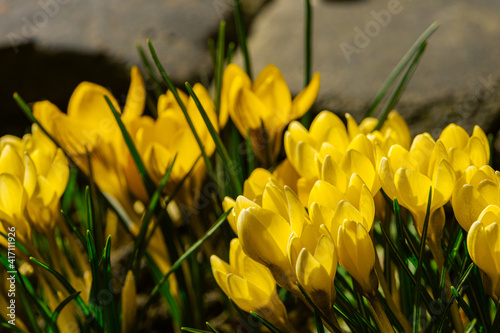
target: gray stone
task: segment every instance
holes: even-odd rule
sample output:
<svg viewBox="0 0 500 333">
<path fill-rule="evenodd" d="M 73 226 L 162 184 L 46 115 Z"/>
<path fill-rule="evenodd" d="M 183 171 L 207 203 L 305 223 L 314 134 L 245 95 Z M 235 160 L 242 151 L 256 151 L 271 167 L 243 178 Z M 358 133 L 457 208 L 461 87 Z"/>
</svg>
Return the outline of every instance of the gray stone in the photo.
<svg viewBox="0 0 500 333">
<path fill-rule="evenodd" d="M 431 36 L 420 64 L 405 92 L 398 107 L 408 121 L 415 122 L 411 125 L 413 134 L 426 130 L 435 134 L 451 120 L 471 130 L 474 121 L 490 131 L 497 131 L 491 126 L 499 123 L 498 82 L 500 75 L 500 19 L 500 2 L 492 0 L 469 2 L 423 0 L 419 1 L 403 0 L 335 1 L 318 0 L 313 3 L 313 70 L 321 72 L 322 78 L 320 91 L 316 108 L 325 108 L 341 113 L 350 112 L 359 120 L 391 71 L 423 31 L 437 19 L 441 24 L 438 30 Z M 304 86 L 304 53 L 303 49 L 304 1 L 276 0 L 254 20 L 250 34 L 249 47 L 255 76 L 266 64 L 273 63 L 280 68 L 292 91 L 296 93 Z"/>
</svg>

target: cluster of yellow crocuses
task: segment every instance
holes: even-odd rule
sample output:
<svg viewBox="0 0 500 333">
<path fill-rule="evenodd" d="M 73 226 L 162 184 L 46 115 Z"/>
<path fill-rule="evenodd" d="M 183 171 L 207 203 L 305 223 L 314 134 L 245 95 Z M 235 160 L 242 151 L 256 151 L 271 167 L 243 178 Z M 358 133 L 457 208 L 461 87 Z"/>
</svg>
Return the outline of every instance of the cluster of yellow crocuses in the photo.
<svg viewBox="0 0 500 333">
<path fill-rule="evenodd" d="M 411 212 L 415 228 L 422 234 L 430 194 L 430 222 L 426 240 L 441 273 L 444 259 L 440 243 L 445 220 L 444 205 L 451 200 L 456 219 L 469 234 L 467 238 L 468 249 L 472 259 L 484 273 L 483 280 L 487 293 L 497 302 L 500 294 L 500 173 L 489 166 L 490 148 L 486 134 L 476 125 L 471 136 L 461 127 L 451 124 L 445 128 L 436 141 L 427 133 L 418 134 L 412 140 L 408 126 L 398 113 L 392 110 L 379 130 L 374 130 L 379 120 L 367 117 L 358 125 L 351 115 L 346 114 L 346 124 L 332 112 L 324 111 L 316 116 L 308 130 L 297 121 L 292 121 L 284 135 L 284 146 L 287 158 L 283 163 L 291 166 L 294 177 L 283 177 L 279 168 L 274 174 L 262 169 L 256 169 L 245 184 L 244 193 L 235 199 L 225 198 L 225 210 L 234 207 L 228 218 L 237 238 L 231 244 L 231 254 L 236 246 L 241 260 L 232 254 L 228 265 L 213 255 L 212 266 L 214 276 L 224 292 L 245 311 L 253 311 L 263 316 L 278 328 L 284 328 L 288 321 L 274 288 L 261 280 L 271 275 L 279 286 L 303 298 L 297 282 L 313 302 L 326 316 L 333 318 L 333 305 L 336 295 L 333 283 L 338 263 L 349 272 L 358 285 L 357 289 L 370 300 L 376 293 L 378 282 L 374 269 L 376 253 L 371 234 L 375 219 L 384 220 L 386 202 L 381 191 Z M 242 261 L 253 263 L 242 267 Z"/>
<path fill-rule="evenodd" d="M 307 87 L 293 99 L 281 74 L 275 66 L 267 66 L 253 82 L 237 65 L 229 64 L 224 73 L 219 115 L 206 88 L 198 84 L 193 88 L 216 131 L 225 127 L 229 115 L 242 137 L 250 137 L 251 147 L 263 167 L 275 167 L 272 172 L 265 168 L 256 168 L 244 183 L 243 195 L 236 198 L 225 198 L 223 205 L 226 210 L 233 208 L 227 219 L 237 237 L 231 241 L 229 264 L 213 254 L 211 261 L 213 274 L 221 289 L 244 311 L 254 311 L 282 330 L 293 331 L 284 306 L 278 295 L 276 284 L 307 302 L 305 295 L 335 324 L 333 305 L 337 296 L 334 282 L 338 263 L 354 278 L 358 291 L 377 307 L 376 297 L 379 281 L 374 269 L 377 253 L 371 236 L 374 223 L 385 219 L 387 202 L 381 191 L 390 199 L 395 199 L 411 213 L 416 230 L 422 235 L 426 213 L 430 216 L 427 243 L 441 271 L 444 259 L 440 243 L 445 220 L 444 205 L 451 201 L 456 219 L 468 233 L 467 244 L 471 258 L 484 273 L 483 280 L 486 292 L 497 302 L 500 295 L 500 174 L 489 166 L 490 148 L 486 135 L 477 125 L 470 136 L 463 128 L 452 124 L 445 128 L 436 141 L 427 132 L 412 138 L 408 126 L 399 114 L 392 110 L 381 127 L 376 118 L 364 118 L 359 125 L 350 114 L 345 114 L 346 122 L 330 111 L 321 111 L 308 129 L 296 120 L 307 112 L 315 101 L 319 88 L 319 74 L 315 74 Z M 69 170 L 65 152 L 85 174 L 91 174 L 98 187 L 121 206 L 128 216 L 131 233 L 138 233 L 141 215 L 149 197 L 117 123 L 103 96 L 108 97 L 121 117 L 152 180 L 158 184 L 176 156 L 167 188 L 167 193 L 193 169 L 178 199 L 192 205 L 206 172 L 201 150 L 173 93 L 168 91 L 158 99 L 156 119 L 143 115 L 146 99 L 146 90 L 138 69 L 133 67 L 130 88 L 122 111 L 119 102 L 103 87 L 86 81 L 74 89 L 65 114 L 49 101 L 36 102 L 33 107 L 34 116 L 62 149 L 58 148 L 35 124 L 31 133 L 21 138 L 6 135 L 0 139 L 0 229 L 15 225 L 20 243 L 30 244 L 32 228 L 49 238 L 55 223 L 60 220 L 59 202 L 68 181 Z M 216 147 L 192 97 L 177 91 L 210 158 Z M 164 273 L 169 267 L 168 252 L 159 237 L 151 242 L 150 249 Z M 283 142 L 286 159 L 275 166 Z M 88 264 L 78 255 L 82 272 L 89 272 Z M 78 281 L 84 291 L 87 285 L 83 277 Z M 61 301 L 60 297 L 47 295 L 54 298 L 53 307 Z M 381 326 L 388 320 L 378 313 Z M 127 282 L 134 283 L 130 273 Z"/>
</svg>

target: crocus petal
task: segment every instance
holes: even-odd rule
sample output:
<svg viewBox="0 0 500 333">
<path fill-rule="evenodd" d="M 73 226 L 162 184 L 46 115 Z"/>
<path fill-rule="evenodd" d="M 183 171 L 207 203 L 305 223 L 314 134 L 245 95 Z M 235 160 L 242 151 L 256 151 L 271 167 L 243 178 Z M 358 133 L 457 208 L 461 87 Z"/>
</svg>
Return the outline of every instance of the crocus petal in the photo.
<svg viewBox="0 0 500 333">
<path fill-rule="evenodd" d="M 332 299 L 332 282 L 328 273 L 324 267 L 304 248 L 299 255 L 296 266 L 296 272 L 298 281 L 315 304 L 321 309 L 325 309 L 329 308 L 333 302 Z"/>
<path fill-rule="evenodd" d="M 480 215 L 483 208 L 487 206 L 487 202 L 483 199 L 477 190 L 475 189 L 470 184 L 466 184 L 453 196 L 452 200 L 453 208 L 456 219 L 464 230 L 469 231 L 470 228 L 473 222 L 477 221 L 478 216 Z"/>
<path fill-rule="evenodd" d="M 124 123 L 127 123 L 141 116 L 144 110 L 146 99 L 146 92 L 143 80 L 139 70 L 136 66 L 133 66 L 131 70 L 131 80 L 122 117 L 121 117 Z"/>
<path fill-rule="evenodd" d="M 495 259 L 491 250 L 491 244 L 489 244 L 488 230 L 481 222 L 477 221 L 478 222 L 473 223 L 469 231 L 467 238 L 467 245 L 471 259 L 476 263 L 476 265 L 488 275 L 493 277 L 497 275 L 497 272 L 495 264 Z M 496 227 L 498 230 L 498 225 L 495 223 Z"/>
<path fill-rule="evenodd" d="M 292 102 L 292 118 L 295 119 L 300 117 L 304 114 L 310 109 L 317 97 L 319 91 L 320 83 L 320 73 L 315 73 L 311 79 L 308 85 L 294 98 Z"/>
<path fill-rule="evenodd" d="M 229 95 L 229 112 L 235 125 L 243 137 L 247 137 L 247 133 L 248 129 L 252 129 L 256 130 L 261 128 L 263 122 L 265 122 L 268 118 L 272 116 L 272 111 L 249 89 L 244 87 L 243 81 L 240 77 L 236 77 L 233 82 Z"/>
</svg>

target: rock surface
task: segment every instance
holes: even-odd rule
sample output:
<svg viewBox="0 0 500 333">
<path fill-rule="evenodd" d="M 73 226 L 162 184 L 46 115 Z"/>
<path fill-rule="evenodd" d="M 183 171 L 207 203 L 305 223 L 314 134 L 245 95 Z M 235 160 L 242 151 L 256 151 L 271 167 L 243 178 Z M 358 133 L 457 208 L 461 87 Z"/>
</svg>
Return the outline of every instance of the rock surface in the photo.
<svg viewBox="0 0 500 333">
<path fill-rule="evenodd" d="M 11 98 L 13 91 L 17 91 L 28 101 L 49 99 L 64 109 L 71 93 L 78 83 L 85 80 L 94 82 L 111 88 L 115 95 L 121 96 L 127 92 L 129 66 L 142 64 L 136 48 L 137 43 L 141 44 L 148 54 L 146 40 L 151 39 L 162 63 L 175 83 L 182 86 L 185 81 L 209 83 L 212 67 L 207 41 L 209 37 L 216 37 L 220 20 L 228 20 L 228 40 L 236 40 L 233 18 L 233 0 L 178 0 L 156 1 L 118 0 L 44 0 L 30 1 L 2 0 L 0 4 L 0 69 L 7 80 L 0 84 L 0 99 L 3 103 L 2 120 L 9 119 L 0 123 L 0 135 L 9 132 L 20 136 L 28 124 Z M 246 21 L 250 21 L 268 0 L 242 0 Z"/>
<path fill-rule="evenodd" d="M 321 72 L 322 80 L 317 106 L 342 113 L 350 112 L 359 120 L 391 71 L 423 31 L 437 19 L 441 25 L 431 37 L 420 64 L 404 94 L 398 107 L 406 119 L 412 122 L 412 131 L 416 133 L 426 130 L 437 134 L 448 122 L 455 122 L 471 130 L 473 123 L 478 123 L 488 131 L 497 131 L 500 120 L 500 83 L 500 68 L 499 64 L 500 54 L 500 2 L 492 0 L 468 2 L 422 0 L 418 1 L 402 0 L 334 1 L 318 0 L 313 2 L 313 70 Z M 275 0 L 253 23 L 250 33 L 249 47 L 255 75 L 268 63 L 273 63 L 279 67 L 293 92 L 298 92 L 304 85 L 303 47 L 304 1 Z"/>
</svg>

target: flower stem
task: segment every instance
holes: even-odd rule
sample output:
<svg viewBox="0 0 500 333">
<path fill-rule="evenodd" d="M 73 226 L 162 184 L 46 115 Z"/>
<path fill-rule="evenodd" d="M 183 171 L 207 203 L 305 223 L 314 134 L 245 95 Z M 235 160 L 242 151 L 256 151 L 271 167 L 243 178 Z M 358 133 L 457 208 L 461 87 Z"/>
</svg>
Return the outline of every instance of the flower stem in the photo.
<svg viewBox="0 0 500 333">
<path fill-rule="evenodd" d="M 391 324 L 377 295 L 373 294 L 374 295 L 366 295 L 370 305 L 370 309 L 373 314 L 378 327 L 382 333 L 393 333 L 394 330 Z"/>
</svg>

